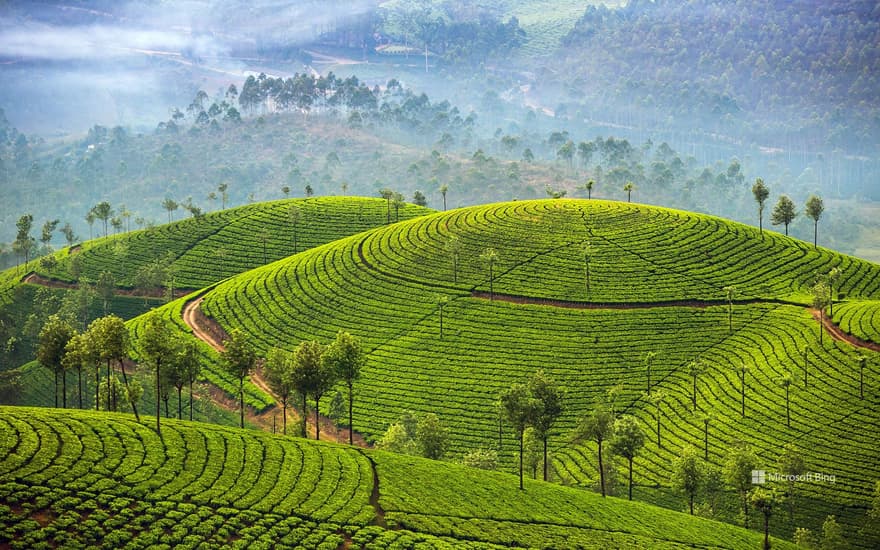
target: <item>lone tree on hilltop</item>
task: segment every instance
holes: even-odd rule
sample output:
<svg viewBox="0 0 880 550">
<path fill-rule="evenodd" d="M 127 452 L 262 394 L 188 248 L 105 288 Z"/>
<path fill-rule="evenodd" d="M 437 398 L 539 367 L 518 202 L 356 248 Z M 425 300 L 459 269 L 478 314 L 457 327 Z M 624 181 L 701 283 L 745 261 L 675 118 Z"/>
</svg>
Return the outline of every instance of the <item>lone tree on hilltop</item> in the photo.
<svg viewBox="0 0 880 550">
<path fill-rule="evenodd" d="M 627 202 L 631 202 L 631 195 L 632 191 L 636 188 L 632 182 L 626 182 L 625 186 L 624 184 L 623 190 L 627 193 Z"/>
<path fill-rule="evenodd" d="M 645 443 L 645 435 L 637 419 L 628 415 L 624 415 L 615 420 L 613 429 L 614 435 L 611 441 L 611 448 L 614 453 L 627 459 L 628 463 L 628 499 L 632 501 L 632 495 L 633 479 L 632 475 L 633 467 L 633 460 L 635 456 Z"/>
<path fill-rule="evenodd" d="M 293 392 L 292 369 L 292 355 L 285 351 L 277 348 L 272 348 L 267 357 L 264 366 L 266 381 L 274 393 L 281 399 L 283 419 L 283 434 L 286 435 L 287 419 L 287 407 L 290 396 Z"/>
<path fill-rule="evenodd" d="M 789 224 L 795 219 L 798 214 L 795 206 L 792 200 L 786 195 L 781 195 L 778 200 L 772 213 L 771 219 L 772 225 L 778 225 L 783 224 L 785 228 L 785 234 L 787 237 Z"/>
<path fill-rule="evenodd" d="M 68 343 L 77 334 L 71 325 L 56 314 L 49 317 L 39 334 L 39 342 L 37 350 L 37 359 L 40 364 L 54 372 L 54 406 L 58 408 L 58 392 L 59 372 L 63 380 L 62 387 L 62 408 L 67 408 L 66 372 L 62 363 Z"/>
<path fill-rule="evenodd" d="M 335 339 L 328 347 L 324 353 L 324 360 L 329 366 L 336 378 L 346 384 L 348 391 L 348 410 L 349 444 L 353 445 L 353 383 L 360 378 L 362 370 L 366 363 L 366 356 L 358 340 L 347 332 L 339 330 Z"/>
<path fill-rule="evenodd" d="M 96 218 L 102 221 L 104 228 L 104 237 L 107 237 L 108 233 L 108 220 L 113 216 L 114 212 L 109 202 L 103 201 L 93 207 L 93 211 Z"/>
<path fill-rule="evenodd" d="M 500 396 L 501 409 L 516 432 L 519 440 L 519 488 L 523 490 L 523 461 L 524 433 L 526 428 L 533 420 L 537 406 L 527 387 L 521 384 L 515 384 L 503 391 Z"/>
<path fill-rule="evenodd" d="M 608 407 L 603 404 L 595 407 L 591 412 L 582 418 L 576 429 L 574 440 L 577 442 L 587 440 L 595 441 L 598 446 L 598 468 L 600 476 L 600 488 L 602 496 L 606 497 L 605 471 L 603 460 L 603 443 L 613 436 L 614 422 L 614 417 Z"/>
<path fill-rule="evenodd" d="M 694 500 L 700 489 L 703 484 L 704 474 L 704 469 L 703 462 L 700 458 L 697 452 L 693 447 L 686 446 L 672 462 L 673 485 L 686 496 L 688 503 L 690 514 L 694 515 Z"/>
<path fill-rule="evenodd" d="M 248 334 L 238 329 L 231 329 L 229 338 L 223 342 L 224 350 L 221 354 L 224 366 L 229 373 L 239 381 L 240 413 L 240 427 L 244 428 L 244 391 L 243 387 L 244 379 L 253 372 L 257 359 L 256 352 L 250 342 Z"/>
<path fill-rule="evenodd" d="M 494 265 L 498 258 L 498 254 L 494 248 L 487 248 L 480 256 L 481 260 L 488 264 L 489 268 L 490 297 L 490 301 L 494 299 Z"/>
<path fill-rule="evenodd" d="M 225 210 L 227 202 L 229 197 L 228 192 L 228 183 L 225 182 L 218 185 L 218 192 L 220 193 L 221 201 L 221 209 Z"/>
<path fill-rule="evenodd" d="M 447 209 L 447 205 L 446 201 L 448 189 L 448 185 L 445 184 L 440 186 L 439 191 L 442 196 L 443 202 L 443 210 L 446 211 Z"/>
<path fill-rule="evenodd" d="M 758 203 L 759 221 L 759 230 L 762 235 L 763 233 L 763 213 L 766 201 L 769 196 L 769 190 L 765 184 L 763 179 L 757 178 L 752 188 L 752 192 L 756 202 Z"/>
<path fill-rule="evenodd" d="M 539 370 L 529 380 L 528 387 L 534 402 L 535 407 L 532 425 L 537 436 L 543 442 L 543 480 L 548 482 L 548 442 L 550 430 L 563 411 L 563 391 L 555 382 L 544 374 L 543 370 Z"/>
<path fill-rule="evenodd" d="M 166 197 L 163 201 L 162 206 L 168 213 L 168 223 L 170 224 L 172 221 L 172 212 L 178 209 L 179 205 L 177 202 L 170 198 Z"/>
<path fill-rule="evenodd" d="M 591 193 L 595 185 L 595 184 L 594 180 L 590 179 L 580 188 L 586 191 L 588 195 L 587 199 L 591 199 Z"/>
<path fill-rule="evenodd" d="M 814 248 L 817 248 L 818 236 L 818 223 L 824 211 L 824 203 L 822 199 L 815 195 L 811 195 L 808 199 L 805 206 L 805 214 L 814 221 Z"/>
</svg>

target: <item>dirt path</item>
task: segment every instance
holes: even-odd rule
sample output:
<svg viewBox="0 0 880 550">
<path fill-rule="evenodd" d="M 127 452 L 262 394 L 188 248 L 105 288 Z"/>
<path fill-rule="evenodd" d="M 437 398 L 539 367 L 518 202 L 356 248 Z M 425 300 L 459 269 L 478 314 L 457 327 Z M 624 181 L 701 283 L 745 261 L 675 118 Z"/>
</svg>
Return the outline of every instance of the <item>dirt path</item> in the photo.
<svg viewBox="0 0 880 550">
<path fill-rule="evenodd" d="M 193 331 L 194 336 L 205 342 L 218 352 L 223 352 L 225 349 L 222 343 L 228 336 L 221 326 L 202 312 L 200 306 L 205 295 L 201 295 L 186 303 L 182 311 L 183 320 Z M 348 430 L 336 427 L 332 420 L 323 416 L 319 416 L 321 432 L 326 440 L 333 440 L 339 442 L 344 442 L 348 440 Z M 261 390 L 271 396 L 275 401 L 280 403 L 278 396 L 272 391 L 262 375 L 260 366 L 251 377 L 251 382 Z M 279 407 L 275 405 L 258 415 L 252 415 L 265 427 L 267 420 L 270 427 L 273 415 L 278 412 Z M 299 412 L 292 406 L 288 404 L 288 431 L 300 421 Z M 353 435 L 354 444 L 359 447 L 369 447 L 363 435 L 356 432 Z M 212 394 L 217 402 L 228 408 L 230 399 L 218 389 L 219 395 Z M 310 414 L 307 419 L 307 433 L 314 434 L 314 415 Z M 230 406 L 237 411 L 238 405 L 233 402 Z M 281 429 L 280 421 L 276 426 L 277 431 Z"/>
<path fill-rule="evenodd" d="M 855 347 L 880 352 L 880 344 L 863 340 L 845 332 L 828 317 L 823 311 L 812 309 L 811 314 L 816 321 L 821 323 L 828 333 L 836 340 L 846 342 Z"/>
<path fill-rule="evenodd" d="M 50 288 L 54 288 L 74 290 L 79 288 L 79 284 L 43 277 L 35 272 L 31 272 L 22 277 L 21 283 L 33 284 Z M 151 289 L 144 291 L 134 289 L 118 288 L 114 289 L 113 294 L 118 296 L 141 297 L 148 297 L 159 298 L 165 296 L 165 289 Z M 178 288 L 174 290 L 174 298 L 179 298 L 192 293 L 195 289 Z"/>
<path fill-rule="evenodd" d="M 710 307 L 727 306 L 728 302 L 724 300 L 711 301 L 705 300 L 680 300 L 648 302 L 603 303 L 595 302 L 582 302 L 494 293 L 491 298 L 496 301 L 501 301 L 519 304 L 531 304 L 573 309 L 618 309 L 622 310 L 637 309 L 647 309 L 669 307 L 707 308 Z M 732 305 L 747 305 L 767 303 L 797 305 L 786 302 L 767 299 L 752 299 L 748 300 L 734 300 Z M 480 291 L 471 291 L 471 297 L 481 299 L 490 299 L 490 292 Z"/>
</svg>

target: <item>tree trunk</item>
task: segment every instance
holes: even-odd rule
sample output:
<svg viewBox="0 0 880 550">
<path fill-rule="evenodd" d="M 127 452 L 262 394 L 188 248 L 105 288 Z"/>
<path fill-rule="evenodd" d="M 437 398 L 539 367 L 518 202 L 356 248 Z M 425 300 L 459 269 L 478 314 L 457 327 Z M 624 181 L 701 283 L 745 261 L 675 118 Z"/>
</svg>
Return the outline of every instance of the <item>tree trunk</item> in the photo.
<svg viewBox="0 0 880 550">
<path fill-rule="evenodd" d="M 95 367 L 96 377 L 96 383 L 95 406 L 95 410 L 99 412 L 99 402 L 100 380 L 100 367 L 96 363 Z"/>
<path fill-rule="evenodd" d="M 349 445 L 353 445 L 353 385 L 352 381 L 348 381 L 349 398 L 348 402 L 349 410 Z"/>
<path fill-rule="evenodd" d="M 192 421 L 193 419 L 193 384 L 192 380 L 190 380 L 189 387 L 189 420 Z"/>
<path fill-rule="evenodd" d="M 302 407 L 300 412 L 301 424 L 301 437 L 307 438 L 306 419 L 307 397 L 304 392 L 302 395 Z"/>
<path fill-rule="evenodd" d="M 787 427 L 790 427 L 790 406 L 789 393 L 789 389 L 790 388 L 786 387 L 786 413 Z"/>
<path fill-rule="evenodd" d="M 160 381 L 160 374 L 161 360 L 157 357 L 156 364 L 156 417 L 157 433 L 161 434 L 160 421 L 161 416 L 160 413 L 160 398 L 161 394 Z"/>
<path fill-rule="evenodd" d="M 603 465 L 602 448 L 602 442 L 600 439 L 598 442 L 598 460 L 600 479 L 600 483 L 601 493 L 603 497 L 606 497 L 605 482 L 605 474 Z"/>
<path fill-rule="evenodd" d="M 656 419 L 657 425 L 656 427 L 658 448 L 661 447 L 661 413 L 659 404 L 658 402 L 656 414 Z"/>
<path fill-rule="evenodd" d="M 543 479 L 545 482 L 548 481 L 548 453 L 547 449 L 548 445 L 548 439 L 546 435 L 543 439 Z"/>
<path fill-rule="evenodd" d="M 524 433 L 524 426 L 519 431 L 519 489 L 522 490 L 524 489 L 523 482 L 523 455 Z"/>
<path fill-rule="evenodd" d="M 243 376 L 240 380 L 240 426 L 243 430 L 244 426 L 244 416 L 243 381 Z"/>
<path fill-rule="evenodd" d="M 814 248 L 817 248 L 818 225 L 818 223 L 817 219 L 814 223 Z"/>
<path fill-rule="evenodd" d="M 127 375 L 125 370 L 124 361 L 120 359 L 119 361 L 120 367 L 123 377 L 124 382 L 126 389 L 127 396 L 130 395 L 130 390 L 129 385 L 127 379 Z M 136 403 L 132 400 L 130 400 L 130 404 L 136 417 L 137 422 L 140 421 Z"/>
<path fill-rule="evenodd" d="M 765 513 L 764 516 L 764 550 L 770 550 L 769 533 L 769 514 Z"/>
<path fill-rule="evenodd" d="M 106 365 L 107 376 L 108 392 L 107 407 L 107 411 L 111 411 L 111 403 L 113 395 L 113 387 L 111 383 L 111 376 L 110 361 L 108 358 Z M 114 407 L 115 409 L 115 402 Z"/>
<path fill-rule="evenodd" d="M 315 399 L 315 422 L 316 440 L 320 440 L 320 433 L 319 410 L 319 404 L 320 396 L 316 394 Z"/>
<path fill-rule="evenodd" d="M 632 491 L 633 483 L 632 479 L 633 463 L 633 458 L 628 456 L 629 467 L 629 471 L 628 500 L 632 501 Z"/>
<path fill-rule="evenodd" d="M 688 496 L 689 502 L 689 510 L 691 515 L 694 515 L 694 495 L 690 492 Z"/>
<path fill-rule="evenodd" d="M 287 410 L 287 400 L 286 398 L 282 400 L 283 418 L 283 435 L 286 435 L 287 417 L 286 408 Z"/>
</svg>

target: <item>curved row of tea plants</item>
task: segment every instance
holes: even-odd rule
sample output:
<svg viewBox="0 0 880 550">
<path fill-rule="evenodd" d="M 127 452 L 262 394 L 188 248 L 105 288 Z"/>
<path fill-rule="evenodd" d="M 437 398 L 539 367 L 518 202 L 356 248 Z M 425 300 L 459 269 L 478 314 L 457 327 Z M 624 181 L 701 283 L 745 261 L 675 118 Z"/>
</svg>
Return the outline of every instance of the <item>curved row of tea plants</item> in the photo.
<svg viewBox="0 0 880 550">
<path fill-rule="evenodd" d="M 738 299 L 754 297 L 794 300 L 805 303 L 815 277 L 837 267 L 843 270 L 837 290 L 851 298 L 880 296 L 880 266 L 770 232 L 760 233 L 752 227 L 709 216 L 670 209 L 606 201 L 546 200 L 495 204 L 461 209 L 371 232 L 361 244 L 365 259 L 385 271 L 443 287 L 489 291 L 488 265 L 479 257 L 488 246 L 497 250 L 494 290 L 500 293 L 565 300 L 599 302 L 658 302 L 680 300 L 725 300 L 724 286 L 736 286 Z M 457 284 L 454 276 L 452 254 L 445 249 L 451 237 L 457 237 L 461 246 Z M 586 290 L 584 246 L 590 247 L 590 290 Z"/>
<path fill-rule="evenodd" d="M 406 410 L 437 413 L 452 435 L 450 445 L 453 456 L 478 447 L 498 447 L 497 396 L 502 389 L 542 368 L 566 389 L 566 409 L 551 440 L 559 479 L 589 486 L 596 475 L 592 452 L 567 444 L 577 420 L 617 385 L 622 385 L 615 406 L 639 416 L 646 427 L 653 426 L 653 408 L 641 398 L 648 385 L 642 359 L 649 352 L 660 352 L 651 381 L 669 393 L 664 430 L 674 431 L 661 445 L 650 444 L 637 461 L 637 483 L 661 489 L 651 500 L 669 503 L 669 464 L 685 444 L 703 447 L 703 422 L 691 412 L 691 380 L 685 369 L 698 356 L 710 366 L 698 385 L 699 408 L 715 416 L 710 422 L 710 461 L 719 464 L 726 449 L 738 439 L 750 441 L 762 459 L 772 466 L 784 442 L 795 441 L 804 446 L 808 463 L 840 473 L 835 486 L 814 488 L 826 504 L 810 508 L 802 525 L 817 529 L 827 513 L 843 514 L 854 524 L 857 512 L 850 505 L 864 505 L 880 472 L 871 442 L 877 438 L 877 362 L 874 354 L 865 375 L 868 394 L 860 400 L 854 350 L 825 337 L 820 347 L 818 327 L 803 306 L 757 303 L 734 305 L 731 335 L 722 290 L 729 278 L 747 295 L 806 300 L 805 287 L 817 272 L 838 264 L 845 273 L 841 285 L 849 295 L 875 292 L 880 267 L 766 233 L 763 239 L 750 229 L 708 217 L 648 207 L 593 201 L 535 201 L 469 208 L 398 224 L 339 241 L 223 282 L 205 296 L 202 309 L 228 329 L 236 327 L 251 333 L 262 354 L 275 345 L 291 348 L 304 339 L 328 341 L 341 328 L 363 340 L 370 359 L 356 390 L 354 429 L 376 438 Z M 682 300 L 676 307 L 583 310 L 473 298 L 471 289 L 488 289 L 488 269 L 475 258 L 487 246 L 498 250 L 496 291 L 524 296 L 575 299 L 584 274 L 555 252 L 579 244 L 592 231 L 591 243 L 608 242 L 592 260 L 619 271 L 606 279 L 618 286 L 607 292 L 596 286 L 597 302 Z M 802 346 L 809 344 L 815 377 L 803 392 L 791 387 L 792 428 L 785 428 L 785 394 L 776 381 L 789 369 L 798 377 Z M 750 383 L 747 420 L 737 422 L 738 387 L 732 367 L 747 361 L 758 378 Z M 452 226 L 464 249 L 457 286 L 452 279 L 452 261 L 443 250 Z M 502 424 L 502 461 L 507 469 L 513 466 L 514 434 Z M 692 296 L 719 302 L 715 307 L 685 307 Z M 438 297 L 446 296 L 442 340 Z M 670 244 L 676 231 L 689 243 L 677 249 Z M 703 245 L 714 257 L 706 260 L 690 251 Z M 657 278 L 641 270 L 647 257 Z M 534 277 L 512 278 L 526 269 L 536 270 Z"/>
<path fill-rule="evenodd" d="M 207 214 L 198 218 L 190 218 L 138 231 L 87 241 L 72 252 L 66 249 L 55 254 L 59 264 L 53 269 L 42 268 L 38 261 L 32 264 L 41 275 L 65 281 L 74 281 L 81 277 L 95 282 L 102 271 L 112 272 L 119 286 L 134 287 L 137 270 L 148 263 L 170 257 L 176 285 L 185 288 L 201 288 L 230 276 L 294 254 L 294 226 L 290 219 L 290 208 L 295 205 L 300 212 L 296 228 L 296 250 L 299 251 L 386 224 L 388 204 L 385 200 L 355 197 L 322 197 L 306 199 L 289 199 L 249 205 Z M 426 208 L 408 204 L 400 207 L 399 218 L 403 220 L 433 212 Z M 77 258 L 79 276 L 72 274 L 72 262 Z M 390 217 L 396 219 L 393 208 Z"/>
<path fill-rule="evenodd" d="M 854 301 L 835 305 L 833 320 L 844 331 L 864 340 L 880 344 L 880 301 Z"/>
<path fill-rule="evenodd" d="M 380 452 L 361 452 L 349 447 L 187 422 L 166 421 L 161 434 L 127 416 L 88 412 L 4 407 L 0 411 L 0 538 L 13 548 L 97 546 L 107 548 L 158 545 L 187 547 L 290 548 L 498 548 L 511 546 L 534 548 L 578 548 L 610 544 L 622 548 L 667 547 L 752 548 L 759 544 L 760 534 L 644 505 L 599 497 L 586 491 L 530 482 L 524 492 L 516 490 L 513 476 Z"/>
<path fill-rule="evenodd" d="M 162 543 L 194 546 L 203 541 L 213 545 L 268 546 L 278 541 L 288 546 L 336 548 L 344 539 L 338 532 L 343 525 L 362 526 L 371 522 L 375 513 L 369 503 L 373 476 L 369 460 L 353 449 L 201 424 L 167 421 L 161 435 L 128 415 L 4 407 L 0 416 L 0 491 L 3 495 L 1 539 L 13 540 L 15 547 L 31 547 L 44 540 L 68 545 L 97 544 L 115 548 L 127 543 L 139 545 Z M 83 520 L 71 522 L 71 511 Z"/>
</svg>

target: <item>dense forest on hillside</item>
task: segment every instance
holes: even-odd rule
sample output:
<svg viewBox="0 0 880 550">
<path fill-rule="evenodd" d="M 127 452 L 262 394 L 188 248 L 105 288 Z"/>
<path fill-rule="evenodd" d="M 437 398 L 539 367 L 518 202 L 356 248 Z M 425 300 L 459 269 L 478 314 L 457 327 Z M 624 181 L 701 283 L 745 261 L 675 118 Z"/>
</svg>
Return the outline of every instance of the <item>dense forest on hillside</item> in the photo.
<svg viewBox="0 0 880 550">
<path fill-rule="evenodd" d="M 655 2 L 632 0 L 620 9 L 590 6 L 566 38 L 558 54 L 570 89 L 589 102 L 616 96 L 660 122 L 667 117 L 674 124 L 699 122 L 717 132 L 743 134 L 756 139 L 788 143 L 807 150 L 844 148 L 872 155 L 880 142 L 880 104 L 877 93 L 880 83 L 880 7 L 876 2 L 772 2 L 704 0 Z"/>
</svg>

